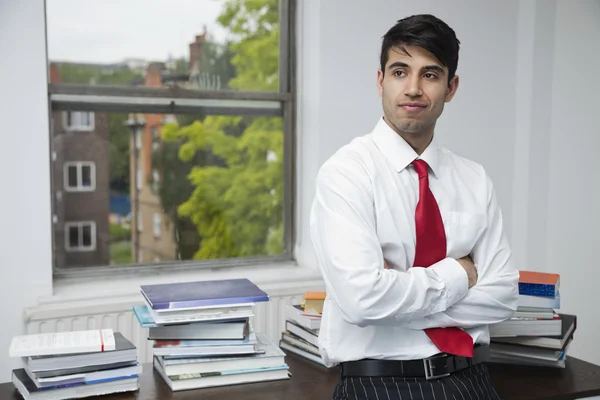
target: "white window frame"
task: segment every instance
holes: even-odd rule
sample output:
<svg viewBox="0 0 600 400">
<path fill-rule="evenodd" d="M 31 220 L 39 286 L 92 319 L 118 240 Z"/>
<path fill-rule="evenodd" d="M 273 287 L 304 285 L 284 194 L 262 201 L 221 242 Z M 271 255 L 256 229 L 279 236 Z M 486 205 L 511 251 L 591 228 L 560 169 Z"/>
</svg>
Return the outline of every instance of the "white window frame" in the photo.
<svg viewBox="0 0 600 400">
<path fill-rule="evenodd" d="M 136 149 L 141 150 L 142 148 L 143 129 L 138 129 L 140 128 L 136 129 L 134 134 L 135 138 L 135 145 Z"/>
<path fill-rule="evenodd" d="M 79 221 L 77 222 L 68 222 L 64 223 L 65 249 L 68 252 L 90 252 L 96 250 L 96 225 L 95 221 Z M 83 242 L 82 228 L 89 225 L 91 229 L 91 246 L 82 246 L 82 245 L 75 247 L 70 247 L 70 227 L 77 227 L 79 231 L 79 242 Z"/>
<path fill-rule="evenodd" d="M 152 147 L 153 151 L 155 151 L 159 149 L 160 145 L 160 134 L 157 127 L 153 127 L 152 129 L 151 127 L 152 139 Z"/>
<path fill-rule="evenodd" d="M 63 164 L 64 190 L 68 192 L 91 192 L 95 191 L 96 187 L 96 167 L 94 162 L 90 161 L 68 161 Z M 83 167 L 90 167 L 90 172 L 91 186 L 83 186 L 82 181 L 82 173 Z M 77 186 L 73 187 L 69 185 L 69 167 L 76 167 L 77 171 Z"/>
<path fill-rule="evenodd" d="M 162 233 L 162 217 L 160 213 L 154 213 L 153 218 L 153 233 L 155 238 L 160 238 Z"/>
<path fill-rule="evenodd" d="M 148 114 L 165 115 L 164 124 L 177 120 L 176 115 L 211 115 L 280 117 L 282 121 L 283 141 L 283 221 L 283 248 L 281 254 L 249 257 L 236 257 L 213 260 L 181 260 L 165 263 L 159 266 L 145 265 L 144 269 L 169 272 L 175 269 L 199 268 L 204 269 L 225 268 L 277 262 L 294 262 L 294 256 L 296 225 L 295 190 L 297 183 L 295 171 L 296 137 L 297 75 L 296 71 L 297 49 L 296 42 L 297 0 L 279 0 L 279 45 L 278 90 L 273 92 L 204 90 L 182 90 L 178 87 L 167 86 L 158 88 L 123 85 L 107 86 L 103 85 L 48 83 L 49 111 L 82 110 L 103 113 L 115 112 L 142 115 Z M 57 265 L 54 271 L 54 277 L 74 277 L 89 274 L 90 270 L 109 276 L 119 273 L 125 274 L 140 271 L 140 266 L 123 266 L 116 269 L 112 266 L 69 267 Z M 143 160 L 141 154 L 152 147 L 137 149 L 133 161 Z M 139 124 L 131 124 L 146 133 L 147 122 L 142 119 Z M 132 184 L 131 199 L 139 199 L 140 191 Z M 135 138 L 132 137 L 132 150 L 136 149 Z M 138 172 L 131 170 L 134 180 Z M 145 259 L 152 259 L 154 255 L 146 255 Z M 140 188 L 145 183 L 140 179 Z M 148 178 L 149 190 L 152 181 Z M 147 174 L 142 173 L 145 180 Z"/>
<path fill-rule="evenodd" d="M 92 111 L 64 111 L 63 114 L 63 125 L 66 131 L 72 131 L 89 132 L 94 131 L 95 127 L 95 113 Z M 89 114 L 89 125 L 83 125 L 81 116 L 84 114 Z M 68 113 L 72 114 L 71 121 L 75 120 L 76 124 L 70 125 L 68 123 Z"/>
<path fill-rule="evenodd" d="M 152 188 L 154 192 L 154 193 L 158 193 L 159 189 L 160 179 L 160 175 L 158 171 L 159 170 L 153 169 L 152 175 L 153 179 L 152 184 Z"/>
<path fill-rule="evenodd" d="M 141 165 L 137 165 L 136 168 L 136 182 L 137 190 L 140 191 L 142 190 L 143 186 L 143 172 L 142 167 L 139 166 Z"/>
</svg>

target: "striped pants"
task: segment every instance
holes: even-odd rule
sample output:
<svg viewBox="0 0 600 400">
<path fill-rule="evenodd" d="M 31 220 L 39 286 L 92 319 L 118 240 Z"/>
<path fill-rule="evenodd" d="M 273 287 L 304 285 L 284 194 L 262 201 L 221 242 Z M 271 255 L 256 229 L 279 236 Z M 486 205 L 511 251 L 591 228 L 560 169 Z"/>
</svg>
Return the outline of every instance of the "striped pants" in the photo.
<svg viewBox="0 0 600 400">
<path fill-rule="evenodd" d="M 484 364 L 478 364 L 467 369 L 458 372 L 446 377 L 428 381 L 424 378 L 400 377 L 342 377 L 335 389 L 333 395 L 333 400 L 343 400 L 347 399 L 356 400 L 473 400 L 499 400 L 500 398 L 493 386 L 487 368 Z"/>
</svg>

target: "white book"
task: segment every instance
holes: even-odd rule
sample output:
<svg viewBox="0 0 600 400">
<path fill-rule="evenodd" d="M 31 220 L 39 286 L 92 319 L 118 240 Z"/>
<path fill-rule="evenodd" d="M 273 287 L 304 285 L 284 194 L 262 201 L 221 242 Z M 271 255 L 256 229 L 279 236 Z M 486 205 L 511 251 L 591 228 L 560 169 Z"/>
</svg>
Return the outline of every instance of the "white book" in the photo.
<svg viewBox="0 0 600 400">
<path fill-rule="evenodd" d="M 112 329 L 104 329 L 100 330 L 91 330 L 53 333 L 37 334 L 17 336 L 12 339 L 9 351 L 9 357 L 19 357 L 42 356 L 68 354 L 87 353 L 109 351 L 115 351 L 115 337 Z"/>
</svg>

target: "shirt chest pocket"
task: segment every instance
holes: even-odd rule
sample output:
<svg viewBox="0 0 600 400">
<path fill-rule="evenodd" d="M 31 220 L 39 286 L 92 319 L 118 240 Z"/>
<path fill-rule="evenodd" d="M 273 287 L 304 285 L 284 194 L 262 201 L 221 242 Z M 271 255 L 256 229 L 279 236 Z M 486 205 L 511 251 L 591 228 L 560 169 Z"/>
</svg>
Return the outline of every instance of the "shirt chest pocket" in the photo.
<svg viewBox="0 0 600 400">
<path fill-rule="evenodd" d="M 456 258 L 460 258 L 470 254 L 473 248 L 487 227 L 487 218 L 485 214 L 479 213 L 472 213 L 451 211 L 443 213 L 443 219 L 447 242 L 447 253 L 448 257 Z"/>
</svg>

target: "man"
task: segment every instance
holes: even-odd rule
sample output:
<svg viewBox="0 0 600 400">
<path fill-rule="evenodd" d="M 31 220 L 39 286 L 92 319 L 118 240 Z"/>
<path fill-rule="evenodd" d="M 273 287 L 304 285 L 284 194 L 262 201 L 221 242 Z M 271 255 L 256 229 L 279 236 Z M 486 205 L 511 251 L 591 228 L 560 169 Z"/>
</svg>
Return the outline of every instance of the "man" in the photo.
<svg viewBox="0 0 600 400">
<path fill-rule="evenodd" d="M 319 170 L 311 218 L 311 234 L 327 292 L 319 338 L 320 353 L 328 366 L 340 364 L 341 379 L 332 396 L 336 399 L 498 399 L 484 363 L 489 337 L 488 325 L 508 319 L 516 309 L 518 290 L 518 272 L 510 259 L 510 250 L 503 232 L 502 217 L 491 181 L 483 167 L 434 144 L 434 129 L 445 103 L 451 101 L 459 86 L 459 77 L 455 75 L 458 60 L 459 42 L 453 30 L 442 21 L 430 15 L 416 15 L 399 21 L 383 38 L 377 82 L 383 106 L 383 116 L 370 134 L 357 138 L 334 154 Z"/>
</svg>

